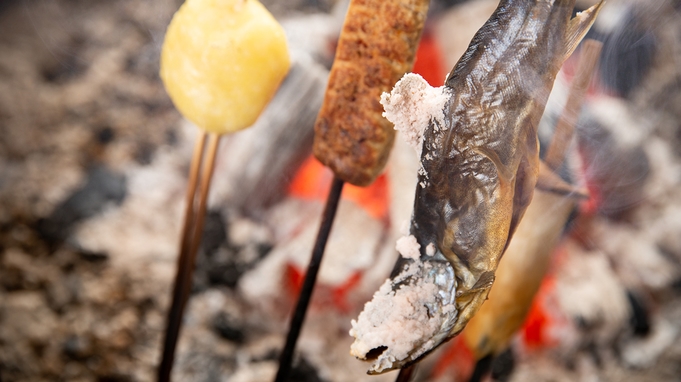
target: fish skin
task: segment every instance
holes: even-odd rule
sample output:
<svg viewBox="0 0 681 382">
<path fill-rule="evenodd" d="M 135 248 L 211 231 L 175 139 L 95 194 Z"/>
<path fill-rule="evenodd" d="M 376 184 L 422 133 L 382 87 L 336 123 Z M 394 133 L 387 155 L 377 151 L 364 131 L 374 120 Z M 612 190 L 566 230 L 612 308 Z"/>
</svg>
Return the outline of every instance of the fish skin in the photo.
<svg viewBox="0 0 681 382">
<path fill-rule="evenodd" d="M 549 267 L 551 253 L 559 239 L 572 210 L 581 196 L 577 195 L 564 195 L 558 192 L 543 190 L 537 187 L 531 203 L 500 263 L 496 273 L 496 279 L 489 295 L 489 299 L 471 319 L 462 333 L 465 342 L 472 351 L 477 361 L 489 355 L 496 356 L 508 347 L 512 337 L 525 321 L 533 300 Z"/>
<path fill-rule="evenodd" d="M 538 180 L 540 166 L 537 127 L 559 69 L 592 24 L 603 2 L 571 19 L 575 0 L 502 0 L 493 14 L 474 37 L 469 47 L 447 78 L 444 89 L 450 96 L 444 107 L 444 120 L 432 119 L 424 132 L 421 162 L 410 231 L 420 246 L 420 262 L 436 264 L 441 273 L 454 275 L 455 299 L 456 315 L 446 303 L 429 312 L 443 324 L 440 331 L 418 343 L 405 359 L 394 359 L 391 365 L 373 366 L 369 373 L 376 374 L 404 367 L 416 362 L 444 342 L 461 332 L 486 299 L 493 284 L 498 263 L 531 200 Z M 404 281 L 396 282 L 415 260 L 399 258 L 391 276 L 393 290 L 397 290 Z M 425 272 L 408 278 L 412 286 L 424 283 L 433 276 Z M 431 257 L 425 252 L 430 243 L 435 245 L 435 253 Z M 440 290 L 442 296 L 452 295 L 453 290 Z"/>
</svg>

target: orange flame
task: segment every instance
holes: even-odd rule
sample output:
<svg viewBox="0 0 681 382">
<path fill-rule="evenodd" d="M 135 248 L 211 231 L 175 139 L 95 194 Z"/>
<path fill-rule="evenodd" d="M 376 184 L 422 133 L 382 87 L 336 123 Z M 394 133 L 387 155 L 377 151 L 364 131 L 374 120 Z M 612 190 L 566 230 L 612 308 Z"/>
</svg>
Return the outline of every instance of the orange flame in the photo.
<svg viewBox="0 0 681 382">
<path fill-rule="evenodd" d="M 332 173 L 315 158 L 312 156 L 308 157 L 300 168 L 289 187 L 288 191 L 290 196 L 311 200 L 326 200 L 329 188 L 333 177 Z M 377 178 L 369 187 L 360 187 L 349 184 L 345 184 L 342 195 L 342 199 L 351 200 L 363 208 L 371 216 L 377 219 L 382 220 L 388 218 L 389 202 L 389 196 L 387 179 L 387 175 L 384 173 Z"/>
</svg>

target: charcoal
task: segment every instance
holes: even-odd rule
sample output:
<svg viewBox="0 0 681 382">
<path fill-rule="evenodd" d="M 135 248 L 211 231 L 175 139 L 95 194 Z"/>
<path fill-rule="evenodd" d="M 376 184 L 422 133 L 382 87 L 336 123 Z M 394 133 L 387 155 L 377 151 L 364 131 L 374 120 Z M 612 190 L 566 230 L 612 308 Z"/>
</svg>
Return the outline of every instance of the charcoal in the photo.
<svg viewBox="0 0 681 382">
<path fill-rule="evenodd" d="M 244 331 L 244 327 L 232 316 L 225 312 L 219 312 L 214 318 L 212 323 L 213 325 L 213 329 L 219 334 L 221 338 L 237 343 L 243 343 L 245 338 Z"/>
<path fill-rule="evenodd" d="M 632 94 L 641 84 L 651 67 L 657 48 L 657 42 L 653 32 L 643 25 L 640 19 L 636 14 L 629 10 L 627 17 L 614 31 L 601 37 L 604 43 L 599 68 L 602 83 L 624 98 L 630 98 Z"/>
<path fill-rule="evenodd" d="M 491 370 L 491 376 L 494 381 L 505 382 L 510 380 L 514 367 L 515 367 L 516 359 L 512 348 L 508 348 L 508 349 L 497 355 L 492 363 Z"/>
<path fill-rule="evenodd" d="M 631 310 L 630 323 L 634 336 L 645 337 L 651 332 L 651 325 L 649 315 L 644 302 L 637 294 L 632 291 L 628 291 L 627 295 L 630 305 Z"/>
<path fill-rule="evenodd" d="M 84 185 L 77 189 L 59 205 L 55 209 L 49 217 L 39 220 L 37 227 L 38 231 L 47 242 L 53 243 L 63 241 L 67 238 L 75 224 L 99 213 L 110 203 L 117 205 L 121 204 L 126 195 L 126 181 L 125 176 L 115 172 L 104 166 L 94 166 L 88 173 Z"/>
</svg>

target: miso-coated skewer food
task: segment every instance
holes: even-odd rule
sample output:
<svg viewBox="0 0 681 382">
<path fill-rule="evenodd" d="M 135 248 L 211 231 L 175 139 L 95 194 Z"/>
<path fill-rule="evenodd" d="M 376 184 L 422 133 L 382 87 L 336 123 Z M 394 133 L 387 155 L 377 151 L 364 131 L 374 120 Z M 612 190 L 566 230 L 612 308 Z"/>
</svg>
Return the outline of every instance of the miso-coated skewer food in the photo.
<svg viewBox="0 0 681 382">
<path fill-rule="evenodd" d="M 432 90 L 419 76 L 406 75 L 384 99 L 387 117 L 400 129 L 410 132 L 422 157 L 409 236 L 398 240 L 398 249 L 403 256 L 390 280 L 386 281 L 352 326 L 350 333 L 356 338 L 350 350 L 355 357 L 373 362 L 368 373 L 379 373 L 409 365 L 461 331 L 487 298 L 500 259 L 531 200 L 539 174 L 537 127 L 555 78 L 563 62 L 574 50 L 594 21 L 602 2 L 571 19 L 575 0 L 502 0 L 486 24 L 477 32 L 467 50 L 451 72 L 442 88 Z"/>
<path fill-rule="evenodd" d="M 429 0 L 351 0 L 337 47 L 336 56 L 331 70 L 323 104 L 315 124 L 315 133 L 313 150 L 316 157 L 334 172 L 334 178 L 306 274 L 291 322 L 275 381 L 282 382 L 287 380 L 298 336 L 305 319 L 307 309 L 330 232 L 341 192 L 345 181 L 363 187 L 373 182 L 383 169 L 393 144 L 395 133 L 390 122 L 383 117 L 380 96 L 384 91 L 388 91 L 401 76 L 412 68 L 417 47 L 427 14 Z"/>
<path fill-rule="evenodd" d="M 382 93 L 389 90 L 404 74 L 411 70 L 428 9 L 429 0 L 352 0 L 345 21 L 338 45 L 333 66 L 331 70 L 323 105 L 315 125 L 314 155 L 324 164 L 333 170 L 336 177 L 346 182 L 361 186 L 369 185 L 382 171 L 387 161 L 395 136 L 393 125 L 384 117 L 380 99 Z"/>
</svg>

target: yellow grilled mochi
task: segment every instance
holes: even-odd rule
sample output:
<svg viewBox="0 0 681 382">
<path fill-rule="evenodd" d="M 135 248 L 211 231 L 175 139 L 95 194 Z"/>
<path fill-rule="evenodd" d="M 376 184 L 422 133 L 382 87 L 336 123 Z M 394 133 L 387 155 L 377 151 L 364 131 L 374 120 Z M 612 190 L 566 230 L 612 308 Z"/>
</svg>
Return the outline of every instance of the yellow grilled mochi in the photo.
<svg viewBox="0 0 681 382">
<path fill-rule="evenodd" d="M 255 0 L 187 0 L 175 14 L 168 28 L 162 48 L 160 74 L 167 91 L 175 105 L 186 118 L 207 131 L 217 133 L 233 132 L 248 127 L 254 123 L 275 92 L 288 71 L 290 62 L 284 31 L 280 25 L 261 3 Z"/>
</svg>

